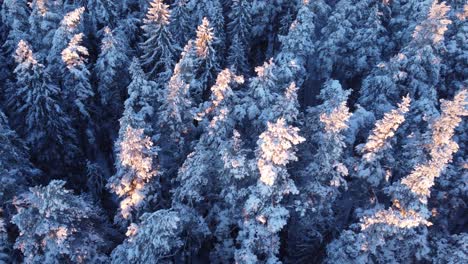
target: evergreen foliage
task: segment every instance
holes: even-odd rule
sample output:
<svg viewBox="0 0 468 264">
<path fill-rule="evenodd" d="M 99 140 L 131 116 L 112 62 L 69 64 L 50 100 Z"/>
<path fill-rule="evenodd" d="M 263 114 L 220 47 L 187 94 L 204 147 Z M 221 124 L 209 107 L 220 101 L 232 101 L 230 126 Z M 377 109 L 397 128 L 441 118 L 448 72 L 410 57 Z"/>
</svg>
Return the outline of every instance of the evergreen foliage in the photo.
<svg viewBox="0 0 468 264">
<path fill-rule="evenodd" d="M 460 0 L 33 0 L 0 0 L 0 263 L 348 263 L 468 263 L 466 226 L 468 167 L 468 106 L 468 3 Z"/>
</svg>

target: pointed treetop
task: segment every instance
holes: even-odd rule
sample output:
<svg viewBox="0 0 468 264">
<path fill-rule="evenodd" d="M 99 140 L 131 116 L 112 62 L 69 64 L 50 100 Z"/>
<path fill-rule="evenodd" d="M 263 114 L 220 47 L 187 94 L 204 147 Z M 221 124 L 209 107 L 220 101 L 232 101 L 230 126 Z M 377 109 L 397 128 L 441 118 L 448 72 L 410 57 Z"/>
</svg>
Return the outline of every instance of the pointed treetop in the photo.
<svg viewBox="0 0 468 264">
<path fill-rule="evenodd" d="M 89 55 L 87 48 L 81 45 L 81 43 L 83 39 L 84 34 L 80 33 L 73 36 L 68 45 L 61 53 L 63 62 L 67 65 L 68 68 L 73 68 L 79 65 L 85 64 L 84 63 L 86 59 L 84 58 Z"/>
<path fill-rule="evenodd" d="M 209 21 L 205 16 L 202 21 L 202 24 L 198 26 L 196 33 L 197 38 L 196 39 L 195 43 L 197 51 L 197 55 L 204 58 L 208 55 L 209 51 L 209 45 L 214 42 L 215 37 L 213 32 L 213 28 L 210 25 Z"/>
<path fill-rule="evenodd" d="M 80 7 L 66 14 L 64 18 L 62 19 L 61 24 L 63 26 L 69 29 L 69 31 L 71 31 L 77 28 L 80 22 L 85 9 L 84 7 Z"/>
<path fill-rule="evenodd" d="M 19 42 L 14 56 L 15 60 L 18 64 L 22 63 L 26 63 L 35 65 L 38 64 L 38 63 L 29 44 L 25 41 L 24 40 L 20 40 L 20 42 Z"/>
<path fill-rule="evenodd" d="M 269 186 L 273 186 L 277 176 L 277 171 L 274 166 L 285 166 L 291 161 L 295 161 L 297 158 L 293 150 L 294 146 L 299 144 L 305 141 L 305 139 L 299 135 L 299 129 L 292 126 L 288 126 L 284 118 L 280 118 L 274 123 L 268 122 L 267 130 L 260 135 L 258 143 L 260 151 L 260 156 L 258 160 L 258 166 L 261 176 L 260 181 Z"/>
<path fill-rule="evenodd" d="M 150 3 L 150 7 L 149 7 L 145 18 L 144 21 L 145 24 L 154 24 L 164 26 L 168 25 L 170 22 L 170 12 L 168 4 L 164 4 L 163 0 L 154 0 Z"/>
<path fill-rule="evenodd" d="M 432 44 L 438 44 L 444 40 L 444 33 L 448 30 L 448 25 L 452 23 L 451 20 L 447 19 L 447 14 L 450 10 L 450 6 L 447 6 L 445 2 L 439 4 L 438 0 L 434 0 L 429 12 L 427 19 L 421 24 L 416 27 L 414 31 L 413 36 L 414 41 L 422 43 L 428 42 Z"/>
</svg>

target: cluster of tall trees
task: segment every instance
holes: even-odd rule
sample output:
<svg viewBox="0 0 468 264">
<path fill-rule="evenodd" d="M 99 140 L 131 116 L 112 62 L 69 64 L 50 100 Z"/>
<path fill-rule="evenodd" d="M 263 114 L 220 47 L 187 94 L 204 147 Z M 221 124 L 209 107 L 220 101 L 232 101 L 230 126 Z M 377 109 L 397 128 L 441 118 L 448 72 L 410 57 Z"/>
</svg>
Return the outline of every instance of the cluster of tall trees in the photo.
<svg viewBox="0 0 468 264">
<path fill-rule="evenodd" d="M 411 0 L 0 0 L 0 229 L 0 263 L 408 263 L 468 263 L 467 207 L 468 195 L 468 123 L 464 119 L 468 114 L 468 4 L 461 0 Z"/>
</svg>

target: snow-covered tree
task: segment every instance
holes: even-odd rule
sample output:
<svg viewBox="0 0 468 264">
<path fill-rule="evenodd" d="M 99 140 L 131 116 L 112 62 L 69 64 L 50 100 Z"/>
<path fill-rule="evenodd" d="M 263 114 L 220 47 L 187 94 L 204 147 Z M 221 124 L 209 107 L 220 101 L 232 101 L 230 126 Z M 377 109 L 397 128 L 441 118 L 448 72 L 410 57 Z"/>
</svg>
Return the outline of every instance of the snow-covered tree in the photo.
<svg viewBox="0 0 468 264">
<path fill-rule="evenodd" d="M 358 0 L 348 0 L 344 1 L 339 1 L 334 8 L 334 12 L 329 17 L 326 25 L 321 31 L 323 39 L 318 46 L 318 55 L 319 57 L 318 66 L 323 77 L 327 78 L 331 77 L 336 78 L 351 78 L 357 75 L 363 74 L 373 68 L 375 64 L 381 60 L 382 54 L 388 44 L 385 28 L 382 26 L 385 14 L 388 6 L 380 1 Z"/>
<path fill-rule="evenodd" d="M 63 66 L 62 57 L 62 52 L 67 46 L 71 40 L 75 35 L 79 33 L 82 17 L 85 10 L 85 7 L 80 7 L 66 14 L 61 21 L 60 25 L 54 34 L 52 41 L 52 45 L 47 56 L 47 70 L 50 75 L 56 80 L 56 83 L 60 83 L 62 81 L 60 73 Z"/>
<path fill-rule="evenodd" d="M 188 135 L 189 131 L 192 127 L 192 113 L 191 115 L 192 101 L 190 95 L 190 90 L 195 79 L 195 74 L 197 59 L 197 51 L 192 40 L 188 42 L 182 53 L 181 58 L 174 68 L 173 74 L 169 82 L 165 88 L 161 103 L 158 122 L 161 131 L 168 135 L 171 140 L 180 146 L 184 145 L 184 137 Z"/>
<path fill-rule="evenodd" d="M 88 21 L 90 21 L 90 25 L 88 25 L 94 32 L 106 26 L 115 25 L 116 21 L 118 18 L 119 13 L 118 7 L 114 1 L 108 0 L 88 0 L 86 7 L 88 11 L 87 15 L 88 17 Z"/>
<path fill-rule="evenodd" d="M 348 169 L 345 164 L 344 151 L 346 147 L 344 133 L 348 127 L 351 114 L 346 104 L 350 91 L 343 89 L 337 80 L 328 80 L 320 92 L 320 98 L 323 103 L 313 108 L 309 108 L 305 117 L 305 131 L 308 131 L 308 139 L 307 148 L 309 152 L 313 149 L 307 164 L 304 164 L 305 168 L 300 171 L 299 185 L 300 197 L 293 202 L 297 212 L 294 214 L 291 220 L 293 224 L 289 231 L 289 239 L 293 242 L 288 246 L 292 256 L 296 255 L 300 259 L 312 258 L 315 252 L 324 246 L 322 234 L 330 232 L 337 223 L 333 210 L 334 203 L 341 193 L 348 188 L 345 178 L 348 174 Z"/>
<path fill-rule="evenodd" d="M 455 14 L 452 20 L 452 26 L 446 34 L 447 41 L 446 42 L 447 53 L 443 53 L 443 62 L 445 65 L 442 76 L 448 76 L 445 78 L 445 85 L 444 90 L 449 96 L 453 96 L 457 90 L 461 89 L 465 84 L 463 83 L 466 79 L 468 75 L 468 43 L 466 40 L 468 37 L 468 26 L 466 21 L 468 20 L 468 5 L 466 2 L 462 8 L 458 9 L 451 9 Z M 452 3 L 453 6 L 456 3 Z"/>
<path fill-rule="evenodd" d="M 381 118 L 385 112 L 390 111 L 392 106 L 397 104 L 401 97 L 408 94 L 413 100 L 412 109 L 416 110 L 408 116 L 411 120 L 410 124 L 420 125 L 422 119 L 422 115 L 426 115 L 430 116 L 436 114 L 437 94 L 435 87 L 439 82 L 441 66 L 440 51 L 443 47 L 443 43 L 444 33 L 451 22 L 445 17 L 450 8 L 444 3 L 439 4 L 434 1 L 427 18 L 416 27 L 411 42 L 399 53 L 391 58 L 389 62 L 379 64 L 374 72 L 371 73 L 363 82 L 361 93 L 360 103 L 369 110 L 371 110 L 375 113 L 377 118 Z"/>
<path fill-rule="evenodd" d="M 460 124 L 462 116 L 467 116 L 467 90 L 458 93 L 452 101 L 442 101 L 442 114 L 431 124 L 430 160 L 413 168 L 412 172 L 400 181 L 394 183 L 388 190 L 392 200 L 392 206 L 387 209 L 374 208 L 365 212 L 362 216 L 359 225 L 352 227 L 361 231 L 345 230 L 338 239 L 328 246 L 328 261 L 332 263 L 339 262 L 345 262 L 357 259 L 366 262 L 372 258 L 376 258 L 384 262 L 393 261 L 403 261 L 413 258 L 418 261 L 428 257 L 429 251 L 429 244 L 427 239 L 428 227 L 432 225 L 428 220 L 431 215 L 427 203 L 435 178 L 439 177 L 458 149 L 458 144 L 452 138 L 456 127 Z"/>
<path fill-rule="evenodd" d="M 169 27 L 177 45 L 180 47 L 183 47 L 193 35 L 193 29 L 191 23 L 190 11 L 188 7 L 188 0 L 175 0 L 171 8 L 171 15 L 172 13 L 171 22 Z"/>
<path fill-rule="evenodd" d="M 358 169 L 357 177 L 363 178 L 373 186 L 377 187 L 384 179 L 389 177 L 389 171 L 384 168 L 380 162 L 384 160 L 387 164 L 391 164 L 395 162 L 391 155 L 386 155 L 386 150 L 390 148 L 391 141 L 398 129 L 405 120 L 405 115 L 409 110 L 411 100 L 407 95 L 398 106 L 398 108 L 386 113 L 382 119 L 376 122 L 375 126 L 368 138 L 366 143 L 357 147 L 362 154 L 362 159 Z"/>
<path fill-rule="evenodd" d="M 152 136 L 153 131 L 151 123 L 155 111 L 153 105 L 154 97 L 158 96 L 157 89 L 156 91 L 157 85 L 153 82 L 147 80 L 138 60 L 135 57 L 130 66 L 129 71 L 132 76 L 132 80 L 127 89 L 128 97 L 124 104 L 124 110 L 122 118 L 120 120 L 120 128 L 119 135 L 122 139 L 128 125 L 136 129 L 144 129 L 145 134 Z"/>
<path fill-rule="evenodd" d="M 76 163 L 73 159 L 77 157 L 78 151 L 76 144 L 76 133 L 71 126 L 71 121 L 62 109 L 59 103 L 59 90 L 56 86 L 52 85 L 49 76 L 44 70 L 44 66 L 37 61 L 28 44 L 21 40 L 17 47 L 15 58 L 18 65 L 15 69 L 15 73 L 17 77 L 17 92 L 11 100 L 15 102 L 15 107 L 17 115 L 19 119 L 18 126 L 18 130 L 32 149 L 33 158 L 39 162 L 41 162 L 41 166 L 48 167 L 47 164 L 54 165 L 49 168 L 54 171 L 62 169 L 64 165 L 70 165 Z"/>
<path fill-rule="evenodd" d="M 8 32 L 5 41 L 2 45 L 6 50 L 6 54 L 11 55 L 15 52 L 16 47 L 19 41 L 26 38 L 28 26 L 27 24 L 29 13 L 28 0 L 4 0 L 2 4 L 0 12 L 1 17 L 1 21 L 5 26 Z"/>
<path fill-rule="evenodd" d="M 131 63 L 126 53 L 124 40 L 114 33 L 109 27 L 105 27 L 103 31 L 104 35 L 100 47 L 100 51 L 94 68 L 94 72 L 98 81 L 97 89 L 99 93 L 102 105 L 109 107 L 109 112 L 113 115 L 120 114 L 125 95 L 125 89 L 128 84 L 129 73 L 127 67 Z"/>
<path fill-rule="evenodd" d="M 116 165 L 117 173 L 108 180 L 107 186 L 112 192 L 117 194 L 121 200 L 119 214 L 115 217 L 116 222 L 136 221 L 142 213 L 145 206 L 150 205 L 158 197 L 158 182 L 156 178 L 158 175 L 158 170 L 156 166 L 157 150 L 150 138 L 144 135 L 143 129 L 137 129 L 127 126 L 125 133 L 119 143 Z"/>
<path fill-rule="evenodd" d="M 6 225 L 4 220 L 1 215 L 0 218 L 0 263 L 3 264 L 7 264 L 10 260 L 9 253 L 10 253 L 7 230 L 6 229 Z M 0 208 L 0 214 L 2 214 L 2 210 Z"/>
<path fill-rule="evenodd" d="M 163 3 L 163 0 L 153 0 L 150 4 L 150 6 L 144 19 L 142 28 L 144 32 L 145 40 L 141 45 L 142 53 L 141 59 L 143 68 L 146 70 L 149 78 L 161 83 L 160 85 L 164 84 L 170 79 L 175 62 L 175 58 L 177 53 L 177 49 L 174 43 L 174 40 L 169 29 L 170 19 L 170 15 L 169 6 Z"/>
<path fill-rule="evenodd" d="M 74 106 L 79 114 L 87 119 L 90 119 L 90 99 L 95 95 L 89 81 L 89 71 L 86 66 L 86 58 L 89 54 L 87 48 L 82 45 L 84 35 L 81 33 L 73 36 L 68 45 L 61 53 L 63 63 L 67 67 L 63 71 L 63 76 L 64 80 L 63 85 L 63 95 L 68 103 Z"/>
<path fill-rule="evenodd" d="M 183 245 L 183 241 L 179 237 L 183 230 L 183 225 L 181 217 L 177 212 L 169 210 L 160 210 L 153 213 L 147 213 L 142 216 L 140 224 L 132 224 L 128 229 L 126 234 L 127 238 L 123 243 L 113 250 L 111 257 L 111 263 L 164 263 L 172 258 Z"/>
<path fill-rule="evenodd" d="M 29 154 L 24 142 L 19 138 L 15 131 L 10 128 L 7 117 L 0 110 L 0 139 L 2 143 L 0 146 L 0 207 L 4 205 L 8 201 L 20 190 L 24 190 L 25 186 L 33 182 L 39 175 L 39 171 L 29 162 Z"/>
<path fill-rule="evenodd" d="M 282 200 L 290 194 L 298 194 L 298 190 L 287 170 L 286 166 L 292 161 L 296 161 L 297 157 L 294 150 L 295 146 L 306 140 L 298 134 L 299 129 L 288 125 L 284 119 L 280 118 L 274 123 L 268 123 L 266 131 L 260 135 L 258 142 L 257 159 L 258 172 L 260 177 L 256 185 L 252 186 L 251 193 L 246 201 L 244 206 L 243 221 L 237 240 L 241 247 L 235 251 L 235 258 L 237 263 L 254 263 L 258 262 L 269 263 L 279 263 L 278 257 L 280 246 L 280 242 L 279 233 L 285 226 L 289 217 L 289 212 L 282 203 Z"/>
<path fill-rule="evenodd" d="M 212 28 L 211 30 L 216 37 L 216 39 L 213 44 L 214 48 L 218 54 L 224 54 L 225 44 L 226 39 L 225 28 L 225 23 L 222 6 L 219 0 L 190 0 L 189 5 L 193 11 L 193 19 L 196 19 L 192 22 L 198 25 L 203 23 L 204 18 L 208 19 Z"/>
<path fill-rule="evenodd" d="M 248 59 L 251 34 L 251 3 L 246 0 L 233 0 L 231 9 L 229 13 L 230 20 L 227 26 L 230 41 L 230 45 L 227 60 L 228 65 L 237 72 L 242 73 L 249 73 L 249 66 Z"/>
<path fill-rule="evenodd" d="M 31 3 L 31 13 L 29 17 L 29 39 L 35 49 L 44 59 L 53 43 L 54 34 L 60 25 L 60 21 L 63 17 L 63 1 L 59 0 L 33 0 Z"/>
<path fill-rule="evenodd" d="M 107 261 L 104 252 L 107 243 L 99 232 L 94 221 L 104 221 L 99 215 L 100 211 L 83 197 L 72 194 L 70 190 L 64 188 L 65 182 L 54 180 L 47 185 L 34 187 L 13 202 L 19 212 L 13 217 L 12 221 L 18 228 L 20 233 L 16 240 L 15 247 L 21 251 L 24 257 L 24 261 L 28 263 L 99 262 Z"/>
<path fill-rule="evenodd" d="M 220 156 L 221 149 L 230 136 L 234 127 L 235 119 L 232 115 L 234 106 L 234 95 L 230 86 L 236 83 L 243 83 L 243 78 L 232 73 L 230 70 L 226 69 L 219 74 L 215 85 L 211 88 L 212 92 L 212 100 L 198 117 L 208 117 L 208 120 L 203 121 L 202 125 L 205 130 L 195 147 L 193 152 L 187 157 L 184 163 L 179 170 L 177 180 L 181 183 L 174 192 L 174 201 L 192 204 L 209 200 L 205 198 L 211 191 L 212 183 L 216 182 L 217 172 L 219 170 Z"/>
<path fill-rule="evenodd" d="M 196 33 L 195 45 L 197 57 L 196 82 L 193 88 L 190 92 L 196 103 L 201 103 L 204 95 L 215 81 L 217 75 L 220 70 L 219 59 L 216 51 L 214 45 L 218 36 L 214 35 L 214 31 L 208 19 L 204 18 L 198 27 Z"/>
</svg>

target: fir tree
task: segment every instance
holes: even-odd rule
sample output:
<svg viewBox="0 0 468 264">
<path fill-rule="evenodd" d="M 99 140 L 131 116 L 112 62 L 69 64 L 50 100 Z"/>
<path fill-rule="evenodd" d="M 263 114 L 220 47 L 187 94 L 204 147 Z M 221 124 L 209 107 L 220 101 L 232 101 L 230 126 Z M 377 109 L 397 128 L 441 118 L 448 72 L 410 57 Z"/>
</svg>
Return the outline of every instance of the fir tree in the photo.
<svg viewBox="0 0 468 264">
<path fill-rule="evenodd" d="M 88 21 L 90 21 L 90 26 L 93 31 L 96 31 L 106 26 L 115 25 L 117 19 L 119 14 L 118 6 L 112 1 L 108 0 L 88 0 L 87 3 L 88 17 Z"/>
<path fill-rule="evenodd" d="M 25 190 L 25 187 L 37 180 L 38 176 L 40 175 L 40 171 L 34 168 L 34 166 L 30 163 L 28 150 L 25 144 L 18 136 L 15 131 L 10 128 L 7 117 L 0 111 L 0 137 L 2 144 L 0 144 L 0 206 L 6 206 L 7 202 L 11 200 L 15 194 L 21 190 Z"/>
<path fill-rule="evenodd" d="M 144 32 L 145 40 L 141 45 L 142 51 L 143 53 L 141 57 L 142 65 L 146 71 L 150 79 L 156 80 L 162 84 L 164 84 L 171 76 L 177 49 L 174 44 L 173 38 L 169 29 L 170 17 L 169 5 L 164 4 L 162 0 L 153 0 L 150 4 L 146 17 L 143 21 L 144 25 L 142 27 Z"/>
<path fill-rule="evenodd" d="M 191 89 L 191 94 L 196 103 L 201 103 L 203 99 L 203 95 L 206 94 L 208 88 L 213 84 L 220 69 L 218 55 L 214 47 L 217 37 L 214 33 L 214 31 L 208 19 L 204 18 L 201 25 L 198 26 L 196 33 L 195 45 L 197 57 L 197 64 L 196 77 L 197 81 L 193 89 Z"/>
<path fill-rule="evenodd" d="M 142 214 L 144 208 L 157 198 L 158 184 L 153 178 L 158 177 L 158 171 L 155 165 L 157 154 L 157 148 L 153 147 L 153 144 L 150 138 L 144 136 L 143 129 L 135 129 L 130 126 L 126 126 L 126 131 L 118 145 L 118 158 L 116 164 L 117 173 L 108 180 L 107 186 L 110 190 L 118 195 L 121 200 L 120 205 L 120 213 L 116 216 L 115 221 L 123 224 L 127 221 L 133 222 L 137 220 L 138 216 Z"/>
<path fill-rule="evenodd" d="M 379 163 L 386 158 L 386 163 L 392 164 L 391 163 L 395 162 L 391 155 L 386 155 L 386 149 L 390 148 L 390 140 L 394 137 L 397 130 L 405 120 L 405 115 L 409 110 L 411 100 L 408 96 L 403 98 L 402 102 L 397 106 L 399 107 L 385 114 L 383 119 L 376 122 L 375 127 L 369 136 L 366 143 L 357 147 L 362 154 L 362 161 L 359 166 L 357 177 L 365 178 L 370 184 L 377 187 L 385 177 L 388 182 L 389 173 L 388 169 L 385 172 L 384 167 L 386 167 Z"/>
<path fill-rule="evenodd" d="M 102 105 L 109 107 L 108 111 L 114 116 L 120 114 L 125 96 L 125 89 L 128 84 L 129 73 L 126 66 L 130 63 L 130 61 L 126 53 L 124 40 L 114 33 L 109 27 L 105 27 L 103 31 L 104 35 L 100 47 L 100 52 L 94 67 L 94 72 L 98 81 L 97 89 L 99 93 Z"/>
<path fill-rule="evenodd" d="M 183 232 L 181 218 L 176 212 L 168 210 L 160 210 L 153 213 L 146 213 L 141 218 L 141 223 L 137 225 L 133 223 L 128 229 L 127 234 L 127 239 L 120 245 L 114 249 L 111 255 L 112 263 L 153 263 L 164 262 L 170 259 L 175 253 L 179 249 L 183 246 L 183 241 L 178 236 Z"/>
<path fill-rule="evenodd" d="M 55 32 L 52 41 L 52 46 L 47 56 L 47 70 L 50 75 L 56 80 L 56 83 L 60 83 L 62 81 L 61 70 L 61 66 L 63 66 L 61 53 L 67 46 L 71 40 L 75 35 L 79 33 L 81 20 L 84 12 L 85 11 L 84 7 L 80 7 L 66 14 L 61 21 L 59 28 Z"/>
<path fill-rule="evenodd" d="M 57 29 L 60 25 L 60 21 L 63 16 L 63 1 L 49 0 L 33 0 L 31 3 L 32 10 L 29 18 L 29 22 L 30 26 L 29 31 L 30 40 L 36 50 L 38 50 L 39 54 L 45 58 L 47 55 L 47 53 L 52 46 L 54 34 Z"/>
<path fill-rule="evenodd" d="M 24 261 L 30 263 L 42 263 L 79 262 L 83 261 L 98 262 L 107 261 L 103 251 L 106 243 L 93 222 L 102 220 L 99 215 L 99 210 L 83 197 L 74 195 L 68 190 L 64 188 L 65 182 L 54 180 L 46 186 L 33 187 L 14 202 L 18 212 L 12 219 L 12 223 L 18 226 L 20 234 L 16 240 L 15 247 L 23 253 Z"/>
<path fill-rule="evenodd" d="M 6 27 L 8 33 L 5 42 L 2 46 L 6 49 L 6 55 L 12 55 L 15 51 L 16 47 L 20 40 L 27 39 L 26 36 L 28 26 L 27 22 L 29 14 L 28 2 L 25 0 L 7 0 L 2 2 L 2 7 L 0 11 L 2 22 Z"/>
<path fill-rule="evenodd" d="M 257 143 L 258 147 L 257 156 L 257 164 L 260 177 L 256 185 L 252 186 L 251 193 L 245 203 L 244 208 L 243 222 L 237 240 L 241 247 L 235 251 L 235 257 L 237 263 L 253 263 L 261 261 L 265 263 L 279 263 L 278 257 L 280 246 L 280 242 L 279 233 L 285 226 L 289 217 L 289 212 L 282 204 L 282 200 L 290 194 L 298 194 L 298 190 L 285 167 L 289 162 L 297 160 L 294 150 L 295 146 L 306 140 L 298 134 L 299 129 L 291 126 L 287 125 L 284 119 L 280 118 L 276 123 L 268 123 L 268 127 L 266 131 L 261 134 Z"/>
<path fill-rule="evenodd" d="M 458 148 L 457 143 L 452 140 L 454 130 L 462 120 L 461 117 L 467 115 L 467 90 L 458 93 L 452 101 L 442 101 L 442 114 L 431 124 L 430 160 L 415 167 L 412 172 L 400 181 L 394 183 L 388 190 L 392 198 L 392 206 L 387 209 L 374 208 L 364 213 L 359 224 L 361 231 L 346 230 L 341 235 L 339 239 L 330 244 L 328 251 L 329 262 L 345 261 L 358 258 L 362 261 L 368 261 L 372 256 L 384 261 L 400 261 L 415 257 L 417 261 L 428 257 L 429 247 L 427 239 L 427 227 L 433 225 L 428 220 L 431 214 L 427 207 L 427 199 L 430 194 L 430 189 L 434 184 L 434 179 L 438 178 Z M 338 250 L 345 245 L 350 245 L 344 250 Z"/>
<path fill-rule="evenodd" d="M 227 62 L 230 67 L 237 72 L 242 73 L 247 73 L 249 70 L 248 58 L 251 26 L 250 2 L 246 0 L 234 0 L 232 4 L 232 8 L 229 14 L 230 20 L 227 26 L 231 44 L 228 55 Z"/>
<path fill-rule="evenodd" d="M 145 135 L 153 136 L 153 130 L 152 121 L 154 117 L 154 106 L 155 97 L 159 95 L 156 89 L 157 85 L 153 82 L 146 79 L 146 76 L 141 68 L 138 60 L 135 57 L 129 69 L 133 79 L 127 88 L 128 97 L 124 104 L 124 110 L 122 118 L 120 120 L 120 125 L 119 136 L 121 140 L 123 138 L 127 128 L 129 126 L 136 129 L 144 129 Z"/>
<path fill-rule="evenodd" d="M 179 61 L 176 65 L 172 76 L 164 91 L 163 98 L 160 109 L 158 123 L 160 130 L 165 132 L 163 136 L 167 136 L 173 142 L 181 148 L 184 144 L 184 139 L 189 133 L 189 131 L 192 127 L 192 114 L 191 116 L 192 101 L 190 95 L 190 89 L 192 86 L 195 79 L 195 71 L 197 56 L 197 52 L 192 40 L 186 45 Z"/>
<path fill-rule="evenodd" d="M 73 36 L 68 45 L 61 53 L 63 62 L 66 67 L 63 73 L 64 82 L 63 84 L 64 92 L 63 90 L 64 96 L 69 105 L 74 105 L 80 115 L 88 119 L 90 118 L 90 99 L 95 95 L 89 81 L 89 76 L 90 74 L 86 66 L 86 58 L 89 54 L 87 48 L 82 46 L 83 36 L 85 36 L 81 33 Z"/>
<path fill-rule="evenodd" d="M 32 147 L 33 158 L 41 164 L 41 167 L 48 167 L 47 164 L 53 164 L 54 166 L 47 169 L 57 172 L 67 166 L 77 162 L 73 159 L 77 157 L 78 151 L 76 144 L 76 133 L 71 126 L 71 121 L 62 109 L 58 102 L 59 98 L 59 90 L 56 86 L 52 85 L 49 77 L 44 70 L 44 66 L 37 61 L 28 44 L 24 41 L 20 41 L 16 53 L 15 59 L 18 65 L 15 69 L 15 73 L 17 76 L 17 93 L 11 100 L 22 104 L 15 106 L 16 112 L 20 118 L 19 127 L 20 134 L 25 138 L 28 145 Z"/>
<path fill-rule="evenodd" d="M 169 26 L 171 30 L 172 35 L 176 41 L 177 46 L 183 47 L 193 35 L 193 31 L 191 25 L 190 11 L 188 7 L 188 0 L 175 0 L 171 8 L 171 12 L 172 16 L 171 18 L 171 22 Z"/>
</svg>

